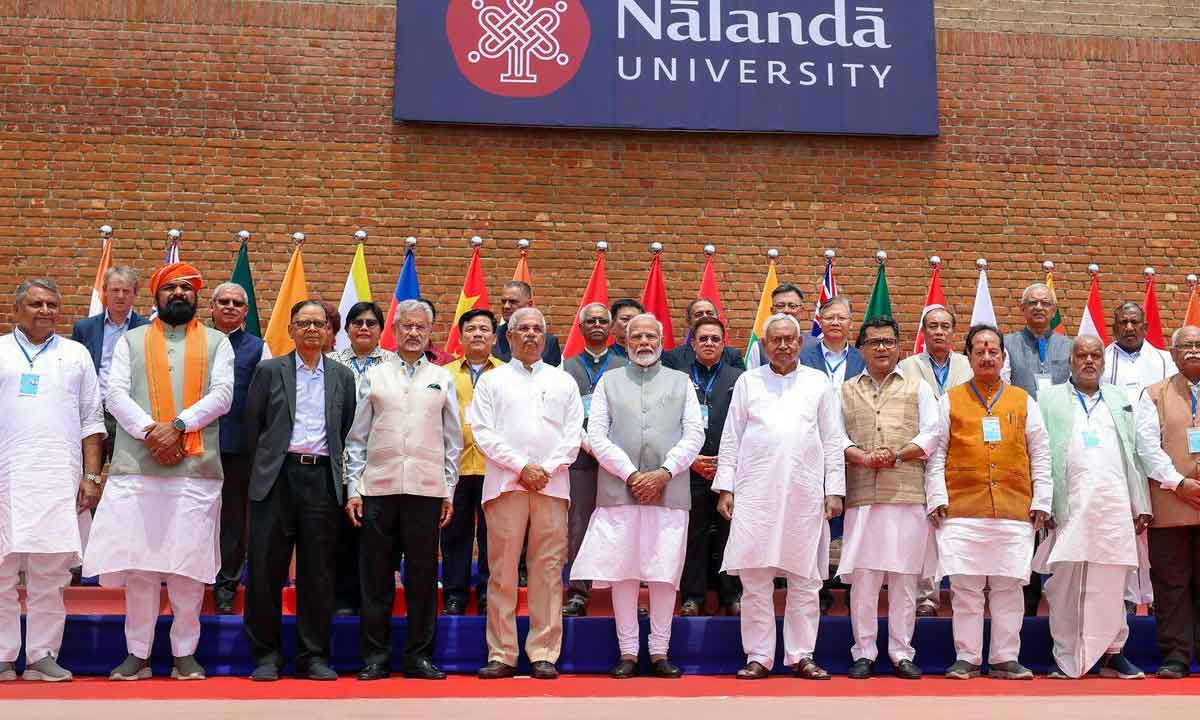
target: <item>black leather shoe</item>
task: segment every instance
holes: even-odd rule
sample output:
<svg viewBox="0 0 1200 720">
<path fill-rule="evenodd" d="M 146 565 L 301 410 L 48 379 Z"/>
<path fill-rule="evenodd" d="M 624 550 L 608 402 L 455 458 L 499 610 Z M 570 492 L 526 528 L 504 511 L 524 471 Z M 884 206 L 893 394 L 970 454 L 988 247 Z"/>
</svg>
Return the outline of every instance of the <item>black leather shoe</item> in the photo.
<svg viewBox="0 0 1200 720">
<path fill-rule="evenodd" d="M 1184 663 L 1177 661 L 1170 660 L 1163 663 L 1156 673 L 1156 677 L 1160 679 L 1183 679 L 1188 677 L 1190 673 L 1190 668 Z"/>
<path fill-rule="evenodd" d="M 279 680 L 279 669 L 275 663 L 264 663 L 255 667 L 250 677 L 251 681 L 258 681 L 262 682 Z"/>
<path fill-rule="evenodd" d="M 819 592 L 819 609 L 821 615 L 827 615 L 833 603 L 833 597 L 831 592 L 827 588 L 822 588 Z"/>
<path fill-rule="evenodd" d="M 359 613 L 359 609 L 352 606 L 342 606 L 335 609 L 335 616 L 342 617 L 346 617 L 357 616 Z"/>
<path fill-rule="evenodd" d="M 389 678 L 391 674 L 387 665 L 382 663 L 372 663 L 365 666 L 357 675 L 357 679 L 361 681 L 371 681 Z"/>
<path fill-rule="evenodd" d="M 557 679 L 559 674 L 555 665 L 548 661 L 536 661 L 531 664 L 531 677 L 535 679 L 550 680 Z"/>
<path fill-rule="evenodd" d="M 748 680 L 754 680 L 765 679 L 769 677 L 770 671 L 763 665 L 756 661 L 750 661 L 742 669 L 738 670 L 735 676 L 737 679 Z"/>
<path fill-rule="evenodd" d="M 687 599 L 682 603 L 678 614 L 682 617 L 695 617 L 702 614 L 702 602 L 695 599 Z"/>
<path fill-rule="evenodd" d="M 494 660 L 489 662 L 476 673 L 478 677 L 485 680 L 492 679 L 499 679 L 513 677 L 516 673 L 516 667 Z"/>
<path fill-rule="evenodd" d="M 571 595 L 562 608 L 562 615 L 566 617 L 581 617 L 587 615 L 587 599 L 580 595 Z"/>
<path fill-rule="evenodd" d="M 478 615 L 482 616 L 486 615 L 487 609 L 487 596 L 486 592 L 481 592 L 477 594 L 477 611 Z"/>
<path fill-rule="evenodd" d="M 460 596 L 447 596 L 444 601 L 443 614 L 448 615 L 459 616 L 465 614 L 465 602 Z"/>
<path fill-rule="evenodd" d="M 412 665 L 405 668 L 404 677 L 412 679 L 439 680 L 444 680 L 447 676 L 441 669 L 436 666 L 430 658 L 423 657 L 417 659 Z"/>
<path fill-rule="evenodd" d="M 312 680 L 323 681 L 336 681 L 338 677 L 337 673 L 322 659 L 311 659 L 308 664 L 307 667 L 297 672 L 298 677 Z"/>
<path fill-rule="evenodd" d="M 611 677 L 618 679 L 623 679 L 635 677 L 637 673 L 637 666 L 636 661 L 628 659 L 621 658 L 610 673 Z"/>
<path fill-rule="evenodd" d="M 653 675 L 661 678 L 674 679 L 682 677 L 682 671 L 665 657 L 653 662 L 651 667 Z"/>
<path fill-rule="evenodd" d="M 848 671 L 847 676 L 852 679 L 867 679 L 871 677 L 872 671 L 872 665 L 871 661 L 865 658 L 860 658 L 852 663 Z"/>
<path fill-rule="evenodd" d="M 922 670 L 910 660 L 903 659 L 895 664 L 894 671 L 896 676 L 901 679 L 912 680 L 919 680 L 922 676 Z"/>
<path fill-rule="evenodd" d="M 527 569 L 523 567 L 518 569 L 518 587 L 527 587 L 528 584 Z"/>
<path fill-rule="evenodd" d="M 215 600 L 215 610 L 218 615 L 230 615 L 234 614 L 233 602 L 232 599 L 220 598 Z"/>
</svg>

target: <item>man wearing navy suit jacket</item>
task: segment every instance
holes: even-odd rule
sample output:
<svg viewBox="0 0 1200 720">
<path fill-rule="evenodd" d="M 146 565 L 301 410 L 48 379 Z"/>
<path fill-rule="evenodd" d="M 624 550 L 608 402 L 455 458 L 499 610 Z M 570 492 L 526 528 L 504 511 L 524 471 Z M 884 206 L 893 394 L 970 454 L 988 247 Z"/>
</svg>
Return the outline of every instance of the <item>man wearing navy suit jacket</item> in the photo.
<svg viewBox="0 0 1200 720">
<path fill-rule="evenodd" d="M 513 357 L 507 335 L 507 320 L 519 307 L 533 307 L 532 287 L 522 281 L 514 280 L 505 283 L 502 288 L 501 301 L 501 314 L 504 321 L 497 330 L 495 346 L 492 355 L 508 363 Z M 545 334 L 545 346 L 541 357 L 545 363 L 556 367 L 562 364 L 560 344 L 556 336 L 548 331 Z"/>
<path fill-rule="evenodd" d="M 106 307 L 105 312 L 77 321 L 73 327 L 71 339 L 84 345 L 90 354 L 99 378 L 101 397 L 106 397 L 108 374 L 114 348 L 127 331 L 148 323 L 148 319 L 137 314 L 132 308 L 137 293 L 139 278 L 136 270 L 127 266 L 113 266 L 106 271 L 103 278 L 102 299 Z M 104 462 L 111 460 L 116 434 L 116 422 L 112 415 L 105 410 L 104 417 L 108 433 L 104 446 Z"/>
</svg>

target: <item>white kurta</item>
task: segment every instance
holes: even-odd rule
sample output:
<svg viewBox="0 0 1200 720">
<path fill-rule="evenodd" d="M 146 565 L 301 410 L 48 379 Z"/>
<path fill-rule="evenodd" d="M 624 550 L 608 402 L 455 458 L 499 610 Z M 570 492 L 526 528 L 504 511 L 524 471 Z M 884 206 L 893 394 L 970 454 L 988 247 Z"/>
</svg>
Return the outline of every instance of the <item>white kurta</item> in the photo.
<svg viewBox="0 0 1200 720">
<path fill-rule="evenodd" d="M 766 365 L 742 374 L 735 385 L 722 437 L 717 471 L 712 490 L 733 492 L 735 504 L 722 570 L 736 576 L 741 569 L 770 568 L 807 578 L 822 579 L 828 577 L 829 525 L 825 518 L 824 502 L 827 495 L 845 496 L 844 449 L 845 435 L 833 387 L 826 374 L 803 366 L 782 377 Z"/>
<path fill-rule="evenodd" d="M 1027 582 L 1030 575 L 1034 543 L 1034 531 L 1032 523 L 1026 520 L 974 518 L 951 518 L 943 521 L 942 526 L 936 533 L 941 575 L 998 576 L 1012 578 Z M 1050 513 L 1053 488 L 1049 439 L 1040 412 L 1033 398 L 1028 398 L 1025 439 L 1029 456 L 1033 488 L 1031 509 Z M 939 399 L 942 434 L 938 447 L 930 461 L 931 480 L 927 494 L 927 511 L 949 503 L 945 483 L 945 461 L 947 452 L 949 421 L 949 395 Z"/>
<path fill-rule="evenodd" d="M 219 527 L 222 482 L 218 479 L 135 475 L 111 475 L 95 516 L 84 562 L 84 575 L 103 575 L 102 584 L 119 586 L 125 584 L 124 571 L 135 570 L 181 575 L 211 585 L 220 566 Z M 216 349 L 208 391 L 194 404 L 178 414 L 191 432 L 206 427 L 228 412 L 232 400 L 234 379 L 234 352 L 227 338 Z M 141 437 L 154 419 L 131 398 L 129 342 L 121 341 L 114 352 L 106 406 L 121 426 L 133 437 Z"/>
<path fill-rule="evenodd" d="M 82 551 L 75 503 L 82 474 L 82 438 L 105 433 L 98 379 L 88 351 L 82 345 L 63 337 L 52 336 L 48 346 L 34 346 L 22 336 L 25 349 L 35 361 L 32 370 L 17 343 L 16 331 L 0 338 L 0 559 L 11 553 L 70 553 L 78 557 Z M 37 395 L 21 395 L 21 377 L 29 373 L 38 375 Z"/>
</svg>

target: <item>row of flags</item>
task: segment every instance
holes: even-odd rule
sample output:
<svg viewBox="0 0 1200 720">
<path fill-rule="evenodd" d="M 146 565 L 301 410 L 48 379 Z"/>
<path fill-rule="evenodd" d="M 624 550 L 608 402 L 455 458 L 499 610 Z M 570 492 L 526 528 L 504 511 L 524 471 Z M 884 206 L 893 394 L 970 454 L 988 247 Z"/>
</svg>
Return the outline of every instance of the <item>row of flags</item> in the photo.
<svg viewBox="0 0 1200 720">
<path fill-rule="evenodd" d="M 309 297 L 302 253 L 303 236 L 299 232 L 266 331 L 262 332 L 249 260 L 248 233 L 243 233 L 230 280 L 246 289 L 248 300 L 246 331 L 263 338 L 277 357 L 295 348 L 287 330 L 291 306 Z M 460 316 L 475 308 L 491 309 L 481 258 L 481 240 L 476 239 L 445 345 L 447 354 L 461 355 L 462 349 L 457 327 Z M 645 310 L 662 322 L 664 351 L 676 346 L 660 253 L 657 243 L 640 300 Z M 390 300 L 380 345 L 394 351 L 398 343 L 392 329 L 397 307 L 402 301 L 421 298 L 414 251 L 415 239 L 409 239 L 405 258 Z M 373 301 L 365 257 L 364 235 L 361 231 L 338 306 L 343 319 L 355 303 Z M 771 251 L 763 287 L 745 353 L 749 355 L 761 341 L 764 323 L 772 315 L 772 294 L 779 285 L 776 263 L 777 251 Z M 1109 343 L 1097 271 L 1093 270 L 1087 299 L 1080 321 L 1078 335 L 1094 335 Z M 609 304 L 605 259 L 607 244 L 599 243 L 591 276 L 580 300 L 578 310 L 592 303 Z M 893 315 L 883 253 L 879 253 L 877 272 L 863 320 Z M 1166 347 L 1156 293 L 1154 273 L 1148 270 L 1144 301 L 1148 342 L 1162 350 Z M 970 324 L 997 324 L 988 283 L 986 264 L 981 262 Z M 718 287 L 712 246 L 705 247 L 707 257 L 697 297 L 713 302 L 723 323 L 726 318 Z M 103 311 L 103 274 L 113 265 L 111 239 L 107 228 L 92 291 L 89 316 Z M 946 307 L 938 258 L 933 258 L 933 268 L 920 321 L 932 310 Z M 824 272 L 815 305 L 816 309 L 839 293 L 835 277 L 833 252 L 827 252 Z M 576 311 L 562 355 L 567 359 L 582 352 L 585 344 Z M 1193 284 L 1183 325 L 1200 325 L 1200 285 Z M 523 244 L 513 278 L 533 286 L 526 250 Z M 167 264 L 180 261 L 179 234 L 173 231 L 165 260 Z M 334 340 L 337 350 L 350 346 L 344 327 Z M 822 336 L 818 313 L 814 310 L 810 333 L 815 337 Z M 1063 334 L 1061 311 L 1056 311 L 1050 327 Z M 919 321 L 913 353 L 924 350 Z M 1054 282 L 1052 267 L 1047 269 L 1045 284 L 1053 290 Z"/>
</svg>

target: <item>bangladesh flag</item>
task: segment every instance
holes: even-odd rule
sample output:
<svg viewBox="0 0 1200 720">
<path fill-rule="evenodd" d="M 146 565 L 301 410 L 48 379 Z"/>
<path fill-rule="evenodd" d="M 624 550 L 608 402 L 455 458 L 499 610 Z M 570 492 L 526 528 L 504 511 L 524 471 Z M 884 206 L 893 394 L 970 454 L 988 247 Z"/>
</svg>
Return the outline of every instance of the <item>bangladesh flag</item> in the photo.
<svg viewBox="0 0 1200 720">
<path fill-rule="evenodd" d="M 864 318 L 864 322 L 879 317 L 893 317 L 889 291 L 886 278 L 885 265 L 881 263 L 878 267 L 877 275 Z"/>
<path fill-rule="evenodd" d="M 235 266 L 231 278 L 231 282 L 240 285 L 246 292 L 248 303 L 248 311 L 244 322 L 246 332 L 258 337 L 262 336 L 259 316 L 249 262 L 247 241 L 243 240 L 235 262 Z"/>
</svg>

